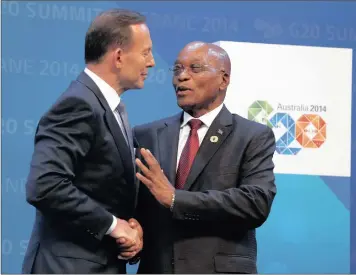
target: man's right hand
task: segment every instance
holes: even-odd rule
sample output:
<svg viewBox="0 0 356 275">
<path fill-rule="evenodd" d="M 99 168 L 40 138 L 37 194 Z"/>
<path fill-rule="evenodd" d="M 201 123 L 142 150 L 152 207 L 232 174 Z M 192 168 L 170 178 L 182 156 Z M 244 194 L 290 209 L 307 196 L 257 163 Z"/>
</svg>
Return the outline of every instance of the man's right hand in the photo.
<svg viewBox="0 0 356 275">
<path fill-rule="evenodd" d="M 121 249 L 121 252 L 118 257 L 120 259 L 128 260 L 133 258 L 134 257 L 142 250 L 143 246 L 143 230 L 141 226 L 137 220 L 133 218 L 131 218 L 128 222 L 132 229 L 137 230 L 139 238 L 139 241 L 133 246 L 127 244 L 127 240 L 124 238 L 120 238 L 115 241 L 118 243 Z"/>
<path fill-rule="evenodd" d="M 110 236 L 116 239 L 124 238 L 126 241 L 125 246 L 134 246 L 138 241 L 139 243 L 140 238 L 138 230 L 133 229 L 128 222 L 122 219 L 117 218 L 117 222 L 115 227 L 113 231 L 110 234 Z"/>
<path fill-rule="evenodd" d="M 137 220 L 132 218 L 128 222 L 124 220 L 117 218 L 117 222 L 115 228 L 110 234 L 111 237 L 115 238 L 120 250 L 119 256 L 118 257 L 119 259 L 128 260 L 134 257 L 138 253 L 140 252 L 143 246 L 143 233 L 141 225 L 139 224 Z"/>
</svg>

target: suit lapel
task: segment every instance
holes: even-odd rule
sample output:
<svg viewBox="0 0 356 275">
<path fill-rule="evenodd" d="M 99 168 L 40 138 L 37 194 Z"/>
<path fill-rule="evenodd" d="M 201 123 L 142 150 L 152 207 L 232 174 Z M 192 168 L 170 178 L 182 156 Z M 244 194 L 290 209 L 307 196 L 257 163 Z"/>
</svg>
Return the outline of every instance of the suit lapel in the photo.
<svg viewBox="0 0 356 275">
<path fill-rule="evenodd" d="M 128 171 L 133 170 L 130 172 L 134 173 L 133 161 L 131 151 L 127 143 L 119 125 L 114 115 L 111 110 L 106 110 L 105 115 L 105 117 L 109 130 L 112 134 L 117 148 L 120 153 L 121 158 L 124 166 L 125 166 Z"/>
<path fill-rule="evenodd" d="M 138 159 L 142 160 L 142 158 L 140 150 L 141 147 L 137 140 L 135 136 L 133 136 L 133 142 L 134 150 L 133 148 L 134 154 L 134 159 L 138 158 Z M 135 209 L 136 209 L 138 201 L 138 197 L 140 185 L 140 182 L 136 176 L 135 175 L 134 180 L 135 184 L 137 192 L 136 191 L 135 202 Z M 135 165 L 134 170 L 135 168 L 135 174 L 136 172 L 141 173 L 141 169 Z"/>
<path fill-rule="evenodd" d="M 165 127 L 158 129 L 157 135 L 158 137 L 159 157 L 162 168 L 165 174 L 171 183 L 175 186 L 176 174 L 177 156 L 179 136 L 182 114 L 180 113 L 165 123 Z"/>
<path fill-rule="evenodd" d="M 132 130 L 129 124 L 129 121 L 127 115 L 127 111 L 126 111 L 122 113 L 117 115 L 121 116 L 121 120 L 123 124 L 125 133 L 126 133 L 129 144 L 129 147 L 133 164 L 134 169 L 135 168 L 134 153 L 134 148 L 133 141 Z M 120 131 L 122 134 L 121 128 Z M 115 119 L 116 121 L 116 118 Z"/>
<path fill-rule="evenodd" d="M 224 142 L 231 132 L 232 128 L 232 114 L 228 111 L 225 105 L 220 112 L 211 125 L 203 140 L 201 145 L 194 160 L 189 174 L 186 182 L 184 186 L 184 190 L 189 190 L 196 179 L 203 170 L 215 153 L 220 147 Z"/>
<path fill-rule="evenodd" d="M 125 167 L 127 171 L 131 171 L 132 172 L 127 174 L 134 174 L 134 169 L 132 161 L 128 161 L 128 159 L 132 160 L 132 157 L 129 146 L 128 146 L 118 123 L 104 96 L 99 89 L 92 79 L 83 71 L 78 77 L 77 81 L 78 81 L 87 87 L 95 94 L 105 111 L 105 118 L 108 128 L 112 135 L 121 158 L 122 162 Z"/>
</svg>

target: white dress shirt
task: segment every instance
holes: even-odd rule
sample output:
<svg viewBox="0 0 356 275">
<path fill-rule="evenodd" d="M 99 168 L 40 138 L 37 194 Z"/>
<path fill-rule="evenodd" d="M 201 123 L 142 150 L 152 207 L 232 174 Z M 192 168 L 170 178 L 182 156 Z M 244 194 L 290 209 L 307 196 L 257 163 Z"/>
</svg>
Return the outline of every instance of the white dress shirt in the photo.
<svg viewBox="0 0 356 275">
<path fill-rule="evenodd" d="M 110 85 L 97 75 L 93 72 L 91 71 L 87 68 L 85 68 L 84 72 L 93 80 L 98 87 L 99 89 L 102 93 L 107 102 L 117 121 L 125 138 L 127 143 L 128 143 L 124 129 L 124 127 L 121 119 L 119 114 L 116 109 L 118 106 L 120 102 L 120 97 L 117 93 Z M 114 229 L 116 227 L 117 221 L 115 216 L 113 216 L 113 220 L 112 224 L 106 233 L 106 234 L 110 234 Z"/>
<path fill-rule="evenodd" d="M 188 123 L 191 119 L 196 119 L 187 113 L 185 112 L 184 111 L 183 120 L 180 129 L 178 148 L 177 157 L 177 164 L 176 169 L 178 168 L 179 160 L 190 133 L 190 127 Z M 198 118 L 200 120 L 203 122 L 202 126 L 197 131 L 199 139 L 199 146 L 200 146 L 208 130 L 212 123 L 223 107 L 223 103 L 221 105 L 209 112 Z"/>
</svg>

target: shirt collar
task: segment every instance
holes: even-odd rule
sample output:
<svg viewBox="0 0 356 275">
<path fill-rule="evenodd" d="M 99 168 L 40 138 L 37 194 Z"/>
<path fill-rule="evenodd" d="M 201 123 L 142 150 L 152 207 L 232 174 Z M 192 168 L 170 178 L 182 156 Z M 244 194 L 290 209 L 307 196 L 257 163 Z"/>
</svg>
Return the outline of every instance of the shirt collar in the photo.
<svg viewBox="0 0 356 275">
<path fill-rule="evenodd" d="M 223 104 L 221 104 L 221 105 L 209 112 L 198 118 L 199 119 L 203 122 L 203 124 L 209 128 L 216 117 L 219 113 L 223 107 Z M 185 112 L 184 111 L 183 120 L 183 121 L 181 125 L 181 128 L 185 126 L 191 119 L 196 119 L 189 114 Z"/>
<path fill-rule="evenodd" d="M 114 89 L 106 82 L 96 74 L 87 68 L 85 68 L 84 71 L 95 83 L 98 87 L 104 96 L 104 97 L 108 103 L 109 106 L 112 111 L 115 111 L 118 106 L 120 102 L 120 97 Z"/>
</svg>

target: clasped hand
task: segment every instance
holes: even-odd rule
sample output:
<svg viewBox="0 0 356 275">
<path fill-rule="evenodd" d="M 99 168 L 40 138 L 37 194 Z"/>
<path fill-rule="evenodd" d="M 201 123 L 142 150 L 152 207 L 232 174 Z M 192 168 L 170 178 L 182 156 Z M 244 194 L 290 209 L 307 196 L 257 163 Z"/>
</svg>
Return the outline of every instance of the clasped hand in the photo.
<svg viewBox="0 0 356 275">
<path fill-rule="evenodd" d="M 142 250 L 143 244 L 143 231 L 141 226 L 137 220 L 132 218 L 128 222 L 121 219 L 117 219 L 117 225 L 113 231 L 110 235 L 115 238 L 120 250 L 119 259 L 128 260 L 134 257 L 138 253 Z"/>
</svg>

